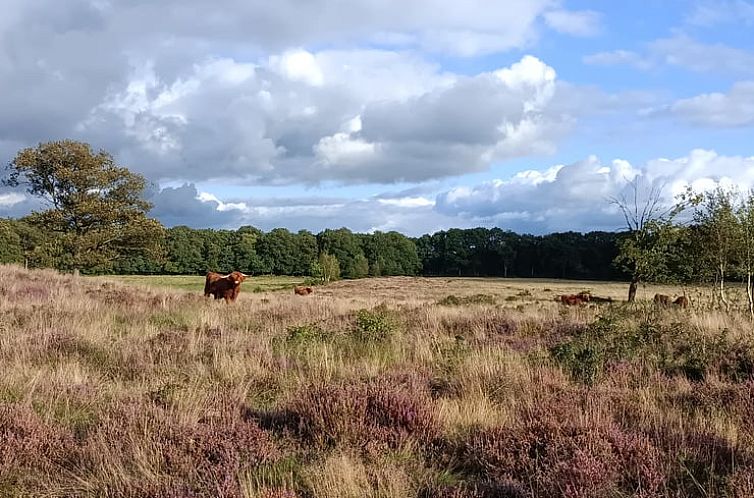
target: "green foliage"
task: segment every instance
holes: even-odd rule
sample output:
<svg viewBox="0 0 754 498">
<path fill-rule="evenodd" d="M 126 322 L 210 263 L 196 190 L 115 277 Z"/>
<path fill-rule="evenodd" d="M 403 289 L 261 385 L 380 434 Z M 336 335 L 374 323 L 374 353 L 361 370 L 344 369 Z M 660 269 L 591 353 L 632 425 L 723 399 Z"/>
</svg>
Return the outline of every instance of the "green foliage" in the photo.
<svg viewBox="0 0 754 498">
<path fill-rule="evenodd" d="M 361 309 L 357 312 L 356 321 L 356 333 L 359 338 L 366 341 L 380 341 L 388 339 L 395 333 L 398 327 L 397 319 L 394 314 L 384 306 L 379 306 L 371 310 L 365 309 Z"/>
<path fill-rule="evenodd" d="M 328 338 L 329 334 L 316 324 L 302 324 L 304 325 L 288 326 L 286 340 L 293 343 L 304 343 L 320 341 Z"/>
<path fill-rule="evenodd" d="M 358 237 L 345 227 L 337 230 L 325 230 L 317 236 L 320 251 L 334 256 L 339 263 L 339 267 L 341 274 L 344 278 L 357 278 L 362 273 L 363 265 L 357 265 L 357 257 L 364 257 L 359 241 Z M 363 276 L 367 276 L 365 272 Z"/>
<path fill-rule="evenodd" d="M 603 376 L 607 368 L 625 362 L 641 364 L 651 370 L 658 370 L 668 375 L 681 375 L 693 381 L 702 381 L 712 372 L 738 381 L 752 378 L 754 371 L 754 350 L 745 344 L 730 339 L 725 330 L 713 334 L 700 332 L 688 324 L 679 322 L 665 325 L 652 315 L 639 322 L 620 311 L 601 317 L 584 329 L 579 331 L 572 337 L 550 348 L 551 357 L 568 372 L 573 379 L 588 385 L 593 385 Z"/>
<path fill-rule="evenodd" d="M 340 265 L 338 259 L 333 255 L 324 252 L 319 255 L 318 267 L 321 270 L 322 282 L 326 284 L 332 281 L 340 280 Z"/>
<path fill-rule="evenodd" d="M 476 294 L 471 296 L 464 296 L 460 297 L 453 295 L 449 295 L 437 302 L 438 305 L 449 306 L 470 305 L 474 304 L 489 305 L 495 305 L 496 300 L 494 296 L 486 294 Z"/>
<path fill-rule="evenodd" d="M 0 264 L 15 263 L 22 263 L 24 259 L 23 250 L 20 237 L 14 229 L 10 220 L 0 219 Z"/>
<path fill-rule="evenodd" d="M 368 261 L 369 269 L 369 275 L 374 276 L 405 275 L 417 275 L 421 269 L 421 265 L 415 244 L 412 240 L 401 234 L 393 231 L 386 233 L 378 231 L 372 234 L 363 234 L 359 236 L 364 254 Z"/>
<path fill-rule="evenodd" d="M 671 282 L 677 281 L 682 274 L 678 269 L 679 265 L 686 260 L 686 252 L 684 243 L 687 239 L 685 230 L 673 224 L 669 221 L 653 221 L 648 223 L 640 230 L 627 234 L 619 243 L 619 254 L 614 261 L 619 267 L 638 281 Z"/>
<path fill-rule="evenodd" d="M 40 252 L 44 261 L 60 269 L 68 270 L 76 268 L 102 270 L 111 269 L 114 261 L 128 255 L 150 253 L 158 248 L 163 235 L 161 225 L 145 216 L 151 205 L 141 197 L 146 184 L 143 177 L 115 164 L 111 155 L 104 151 L 94 152 L 88 144 L 65 140 L 47 143 L 20 151 L 9 165 L 10 173 L 4 184 L 15 187 L 23 186 L 29 194 L 40 198 L 50 206 L 48 210 L 32 213 L 26 220 L 28 224 L 49 234 L 51 240 L 45 241 Z"/>
<path fill-rule="evenodd" d="M 366 278 L 369 274 L 369 264 L 367 259 L 363 254 L 359 254 L 354 258 L 353 267 L 351 273 L 351 278 Z"/>
</svg>

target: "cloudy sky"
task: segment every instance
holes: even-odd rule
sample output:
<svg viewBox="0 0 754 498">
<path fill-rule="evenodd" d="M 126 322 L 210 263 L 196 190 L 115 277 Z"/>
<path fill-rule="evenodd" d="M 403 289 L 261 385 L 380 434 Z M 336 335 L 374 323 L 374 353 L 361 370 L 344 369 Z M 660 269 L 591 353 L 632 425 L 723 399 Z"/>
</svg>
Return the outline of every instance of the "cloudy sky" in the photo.
<svg viewBox="0 0 754 498">
<path fill-rule="evenodd" d="M 4 0 L 0 26 L 0 160 L 4 165 L 22 148 L 53 139 L 73 138 L 110 151 L 120 162 L 151 180 L 152 214 L 168 225 L 235 228 L 241 225 L 317 230 L 346 226 L 356 231 L 397 230 L 414 235 L 451 227 L 495 226 L 527 233 L 620 228 L 621 217 L 607 201 L 635 177 L 665 184 L 668 199 L 690 184 L 700 190 L 720 183 L 754 188 L 754 0 L 647 0 L 640 2 L 595 2 L 560 0 L 411 0 L 274 0 Z M 0 190 L 0 216 L 18 216 L 35 207 L 20 191 Z"/>
</svg>

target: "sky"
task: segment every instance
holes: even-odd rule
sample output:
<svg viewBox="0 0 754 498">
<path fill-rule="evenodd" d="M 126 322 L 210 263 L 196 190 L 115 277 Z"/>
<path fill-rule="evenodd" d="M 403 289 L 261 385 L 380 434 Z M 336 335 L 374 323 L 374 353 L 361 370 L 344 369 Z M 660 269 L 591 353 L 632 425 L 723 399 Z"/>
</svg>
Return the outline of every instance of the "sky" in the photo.
<svg viewBox="0 0 754 498">
<path fill-rule="evenodd" d="M 185 225 L 197 228 L 284 227 L 295 231 L 345 227 L 360 232 L 397 230 L 413 236 L 453 227 L 495 226 L 523 233 L 621 229 L 623 216 L 609 200 L 623 194 L 631 181 L 661 185 L 667 204 L 689 186 L 698 192 L 718 186 L 754 189 L 754 0 L 645 0 L 638 2 L 547 0 L 414 0 L 410 2 L 391 0 L 159 0 L 4 0 L 0 24 L 0 163 L 7 164 L 19 150 L 50 140 L 74 139 L 111 152 L 118 162 L 148 178 L 152 215 L 168 226 Z M 0 216 L 21 216 L 41 206 L 22 191 L 0 187 Z"/>
</svg>

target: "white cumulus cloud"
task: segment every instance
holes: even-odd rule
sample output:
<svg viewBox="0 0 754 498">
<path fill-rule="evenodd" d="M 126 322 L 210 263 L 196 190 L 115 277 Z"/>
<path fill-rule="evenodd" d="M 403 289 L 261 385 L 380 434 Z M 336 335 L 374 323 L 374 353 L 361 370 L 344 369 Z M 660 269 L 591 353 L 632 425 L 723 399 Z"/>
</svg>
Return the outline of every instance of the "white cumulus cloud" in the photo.
<svg viewBox="0 0 754 498">
<path fill-rule="evenodd" d="M 623 159 L 604 164 L 595 155 L 573 164 L 555 166 L 547 169 L 520 172 L 507 180 L 497 180 L 470 187 L 459 187 L 438 195 L 435 209 L 446 215 L 475 220 L 480 224 L 493 224 L 522 231 L 546 232 L 567 230 L 618 229 L 622 227 L 622 216 L 610 200 L 625 191 L 628 182 L 640 176 L 644 185 L 663 185 L 664 202 L 669 206 L 689 186 L 696 190 L 706 190 L 717 185 L 734 186 L 743 189 L 754 188 L 754 157 L 722 156 L 711 150 L 692 150 L 687 156 L 675 159 L 654 159 L 642 165 L 633 165 Z"/>
<path fill-rule="evenodd" d="M 648 114 L 659 115 L 669 115 L 690 123 L 696 125 L 722 128 L 747 126 L 754 125 L 754 81 L 745 81 L 734 84 L 728 93 L 711 93 L 698 95 L 690 98 L 678 100 L 667 106 L 650 110 Z"/>
</svg>

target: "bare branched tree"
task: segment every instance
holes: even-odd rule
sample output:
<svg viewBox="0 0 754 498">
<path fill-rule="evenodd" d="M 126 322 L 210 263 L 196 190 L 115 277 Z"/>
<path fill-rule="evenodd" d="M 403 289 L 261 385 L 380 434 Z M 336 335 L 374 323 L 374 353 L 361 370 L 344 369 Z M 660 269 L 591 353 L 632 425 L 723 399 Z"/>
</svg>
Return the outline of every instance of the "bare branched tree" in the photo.
<svg viewBox="0 0 754 498">
<path fill-rule="evenodd" d="M 643 280 L 650 277 L 655 273 L 662 252 L 657 250 L 660 239 L 659 235 L 664 228 L 670 225 L 673 218 L 683 210 L 682 204 L 668 206 L 663 201 L 663 194 L 667 183 L 653 183 L 648 186 L 643 176 L 638 176 L 631 180 L 626 180 L 626 187 L 619 195 L 609 198 L 609 202 L 617 207 L 624 217 L 625 227 L 629 235 L 622 245 L 619 260 L 631 275 L 628 297 L 629 302 L 635 301 L 638 285 Z"/>
</svg>

